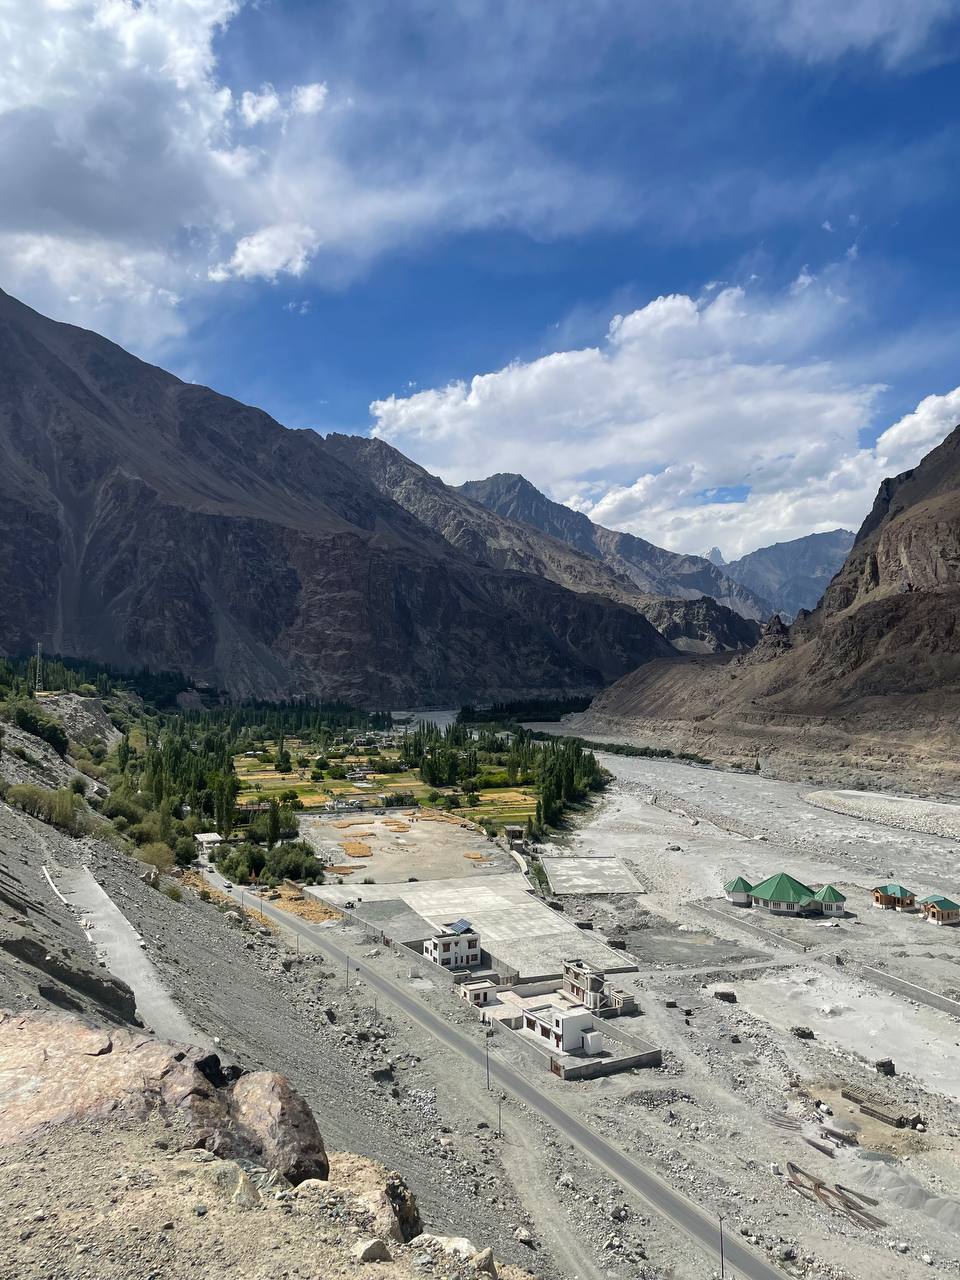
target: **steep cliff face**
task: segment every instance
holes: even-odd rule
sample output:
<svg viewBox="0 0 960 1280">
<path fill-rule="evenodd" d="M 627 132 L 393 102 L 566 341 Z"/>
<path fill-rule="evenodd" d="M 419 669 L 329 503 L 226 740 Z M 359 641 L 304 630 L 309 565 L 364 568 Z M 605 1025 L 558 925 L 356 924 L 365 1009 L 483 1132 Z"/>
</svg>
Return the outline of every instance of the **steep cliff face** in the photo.
<svg viewBox="0 0 960 1280">
<path fill-rule="evenodd" d="M 846 560 L 813 613 L 802 612 L 791 628 L 771 627 L 753 651 L 724 664 L 657 662 L 626 677 L 597 698 L 580 727 L 615 723 L 629 732 L 666 732 L 685 745 L 708 738 L 716 755 L 755 760 L 759 753 L 802 768 L 861 770 L 862 780 L 881 772 L 884 785 L 901 786 L 909 779 L 952 790 L 960 789 L 960 498 L 960 426 L 913 470 L 884 482 Z"/>
<path fill-rule="evenodd" d="M 385 496 L 397 501 L 404 509 L 475 562 L 534 574 L 574 591 L 596 593 L 635 609 L 681 651 L 711 652 L 749 648 L 759 636 L 758 625 L 707 596 L 665 600 L 642 589 L 632 575 L 615 567 L 595 551 L 580 550 L 575 537 L 562 537 L 571 530 L 564 517 L 584 521 L 596 533 L 605 533 L 567 508 L 549 502 L 521 477 L 516 492 L 530 491 L 541 504 L 558 508 L 559 516 L 544 521 L 552 527 L 545 531 L 537 524 L 491 510 L 465 496 L 464 489 L 451 488 L 381 440 L 332 434 L 325 442 L 340 460 L 361 473 Z"/>
<path fill-rule="evenodd" d="M 0 535 L 6 553 L 0 563 L 0 651 L 21 652 L 40 640 L 47 649 L 134 665 L 174 668 L 240 695 L 346 697 L 371 703 L 460 700 L 597 689 L 644 660 L 667 651 L 666 643 L 636 610 L 583 590 L 575 592 L 526 572 L 480 563 L 405 510 L 337 457 L 315 432 L 286 430 L 264 413 L 145 364 L 95 334 L 51 321 L 0 293 Z"/>
<path fill-rule="evenodd" d="M 458 487 L 459 492 L 469 499 L 513 520 L 525 522 L 602 562 L 615 573 L 628 579 L 640 593 L 671 599 L 694 599 L 707 596 L 747 618 L 759 621 L 768 618 L 773 609 L 770 603 L 748 588 L 736 582 L 706 558 L 670 552 L 629 534 L 607 529 L 591 522 L 587 516 L 549 499 L 520 475 L 501 473 L 480 481 L 472 481 Z"/>
<path fill-rule="evenodd" d="M 841 569 L 854 541 L 854 534 L 849 530 L 838 529 L 760 548 L 734 561 L 721 564 L 724 574 L 770 601 L 777 611 L 792 619 L 802 609 L 811 610 L 815 608 L 833 577 Z"/>
</svg>

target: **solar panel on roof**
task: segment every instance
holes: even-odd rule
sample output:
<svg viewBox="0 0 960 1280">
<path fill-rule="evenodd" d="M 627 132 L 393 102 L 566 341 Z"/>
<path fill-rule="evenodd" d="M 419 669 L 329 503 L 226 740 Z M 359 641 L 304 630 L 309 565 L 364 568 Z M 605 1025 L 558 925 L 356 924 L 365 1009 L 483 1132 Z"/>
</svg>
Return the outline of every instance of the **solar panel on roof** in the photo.
<svg viewBox="0 0 960 1280">
<path fill-rule="evenodd" d="M 464 918 L 460 918 L 449 926 L 450 932 L 459 935 L 472 931 L 472 926 L 470 922 Z"/>
</svg>

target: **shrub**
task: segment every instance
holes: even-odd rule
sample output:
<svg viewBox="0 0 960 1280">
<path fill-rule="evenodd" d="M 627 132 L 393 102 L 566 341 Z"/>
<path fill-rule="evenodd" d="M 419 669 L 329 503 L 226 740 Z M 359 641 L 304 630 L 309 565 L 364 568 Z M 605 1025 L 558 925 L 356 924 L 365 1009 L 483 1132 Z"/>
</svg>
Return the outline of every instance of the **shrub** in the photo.
<svg viewBox="0 0 960 1280">
<path fill-rule="evenodd" d="M 11 753 L 25 763 L 33 767 L 40 768 L 43 763 L 20 746 L 15 746 L 11 748 Z"/>
<path fill-rule="evenodd" d="M 212 896 L 208 890 L 204 888 L 199 891 L 199 899 L 204 902 L 209 902 L 212 900 Z"/>
<path fill-rule="evenodd" d="M 23 703 L 16 706 L 13 715 L 14 721 L 18 727 L 48 743 L 61 758 L 65 756 L 69 745 L 66 732 L 59 723 L 28 704 Z"/>
<path fill-rule="evenodd" d="M 170 884 L 163 887 L 163 891 L 168 898 L 175 902 L 179 902 L 182 901 L 182 894 L 180 889 L 177 885 Z"/>
<path fill-rule="evenodd" d="M 86 792 L 87 786 L 86 780 L 80 776 L 75 776 L 70 783 L 70 790 L 80 796 L 84 796 Z"/>
<path fill-rule="evenodd" d="M 105 816 L 111 818 L 123 817 L 128 824 L 138 823 L 146 814 L 145 808 L 129 797 L 121 793 L 113 792 L 105 802 L 102 811 Z"/>
<path fill-rule="evenodd" d="M 171 869 L 174 864 L 174 853 L 168 845 L 158 840 L 142 845 L 137 852 L 138 859 L 157 868 L 157 870 L 163 871 Z"/>
<path fill-rule="evenodd" d="M 177 865 L 181 867 L 189 867 L 195 860 L 197 855 L 195 842 L 193 838 L 185 835 L 177 838 L 174 845 L 174 854 Z"/>
<path fill-rule="evenodd" d="M 19 785 L 8 788 L 7 800 L 34 817 L 57 826 L 75 835 L 85 832 L 90 828 L 78 797 L 68 788 L 51 790 L 31 785 Z"/>
</svg>

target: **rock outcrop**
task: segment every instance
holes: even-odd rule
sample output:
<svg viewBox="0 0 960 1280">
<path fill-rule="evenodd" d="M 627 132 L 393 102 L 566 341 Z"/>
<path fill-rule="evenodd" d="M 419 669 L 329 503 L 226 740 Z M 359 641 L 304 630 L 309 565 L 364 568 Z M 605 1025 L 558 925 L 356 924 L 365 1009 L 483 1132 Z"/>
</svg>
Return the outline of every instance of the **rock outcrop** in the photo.
<svg viewBox="0 0 960 1280">
<path fill-rule="evenodd" d="M 929 786 L 942 792 L 960 789 L 960 426 L 912 470 L 884 482 L 844 564 L 813 613 L 801 612 L 792 626 L 771 625 L 754 651 L 731 661 L 659 661 L 639 670 L 604 692 L 575 724 L 580 730 L 658 736 L 666 743 L 753 767 L 758 758 L 766 771 L 890 787 Z"/>
<path fill-rule="evenodd" d="M 118 1111 L 139 1120 L 153 1113 L 178 1117 L 187 1127 L 191 1144 L 216 1153 L 258 1161 L 293 1185 L 309 1178 L 326 1178 L 329 1167 L 320 1131 L 309 1108 L 282 1076 L 260 1071 L 234 1079 L 234 1073 L 223 1069 L 216 1055 L 123 1029 L 97 1027 L 72 1015 L 43 1012 L 16 1013 L 0 1010 L 0 1147 L 35 1140 L 62 1125 L 102 1120 Z"/>
</svg>

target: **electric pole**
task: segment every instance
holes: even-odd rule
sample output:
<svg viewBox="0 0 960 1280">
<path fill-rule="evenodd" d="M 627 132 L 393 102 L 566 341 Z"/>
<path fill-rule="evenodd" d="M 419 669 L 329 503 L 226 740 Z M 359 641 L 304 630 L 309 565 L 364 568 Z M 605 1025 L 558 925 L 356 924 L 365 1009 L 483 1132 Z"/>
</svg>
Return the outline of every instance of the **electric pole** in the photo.
<svg viewBox="0 0 960 1280">
<path fill-rule="evenodd" d="M 43 690 L 42 669 L 42 663 L 41 644 L 38 640 L 37 646 L 35 681 L 35 692 L 39 693 Z"/>
</svg>

